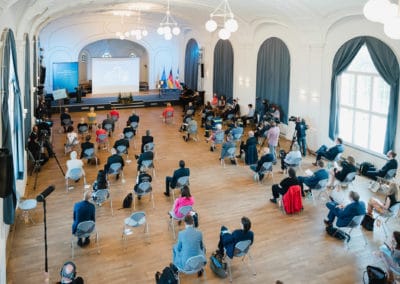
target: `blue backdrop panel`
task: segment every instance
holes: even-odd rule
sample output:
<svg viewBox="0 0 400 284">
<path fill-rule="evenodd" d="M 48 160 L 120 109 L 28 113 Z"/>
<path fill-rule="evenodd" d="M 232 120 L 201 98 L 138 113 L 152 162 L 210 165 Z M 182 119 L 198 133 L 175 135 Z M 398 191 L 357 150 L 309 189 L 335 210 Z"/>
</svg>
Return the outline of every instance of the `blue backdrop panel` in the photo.
<svg viewBox="0 0 400 284">
<path fill-rule="evenodd" d="M 59 62 L 57 63 L 53 63 L 53 90 L 62 89 L 67 89 L 69 93 L 70 92 L 75 92 L 75 88 L 79 87 L 78 86 L 78 62 Z"/>
</svg>

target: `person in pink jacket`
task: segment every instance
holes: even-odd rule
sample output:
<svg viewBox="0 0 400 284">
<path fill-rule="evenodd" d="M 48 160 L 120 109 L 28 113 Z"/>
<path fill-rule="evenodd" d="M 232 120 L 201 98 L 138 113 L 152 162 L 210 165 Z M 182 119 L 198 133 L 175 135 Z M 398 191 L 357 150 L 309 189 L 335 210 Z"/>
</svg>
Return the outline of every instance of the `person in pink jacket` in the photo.
<svg viewBox="0 0 400 284">
<path fill-rule="evenodd" d="M 181 191 L 181 197 L 177 198 L 174 203 L 173 210 L 174 213 L 176 217 L 181 218 L 184 216 L 181 213 L 180 215 L 179 209 L 184 206 L 193 206 L 194 202 L 194 198 L 191 196 L 189 187 L 188 186 L 184 186 Z"/>
</svg>

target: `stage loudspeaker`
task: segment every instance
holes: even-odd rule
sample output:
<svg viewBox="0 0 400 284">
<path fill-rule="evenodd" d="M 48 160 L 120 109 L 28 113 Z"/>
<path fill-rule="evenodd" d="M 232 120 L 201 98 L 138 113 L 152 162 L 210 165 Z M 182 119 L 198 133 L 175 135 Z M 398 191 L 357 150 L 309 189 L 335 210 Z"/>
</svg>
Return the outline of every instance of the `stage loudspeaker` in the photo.
<svg viewBox="0 0 400 284">
<path fill-rule="evenodd" d="M 14 168 L 13 170 L 13 165 L 12 156 L 7 148 L 1 148 L 0 151 L 0 168 L 2 169 L 0 172 L 0 198 L 4 198 L 11 194 L 12 192 L 13 174 Z"/>
<path fill-rule="evenodd" d="M 204 65 L 202 62 L 200 66 L 201 68 L 200 67 L 201 74 L 201 78 L 204 78 Z"/>
</svg>

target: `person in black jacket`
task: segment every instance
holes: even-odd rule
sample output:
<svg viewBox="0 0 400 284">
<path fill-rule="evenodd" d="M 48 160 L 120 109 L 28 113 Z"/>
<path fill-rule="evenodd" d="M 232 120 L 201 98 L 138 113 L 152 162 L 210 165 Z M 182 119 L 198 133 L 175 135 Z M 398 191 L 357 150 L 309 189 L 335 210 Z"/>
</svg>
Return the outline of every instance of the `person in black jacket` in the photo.
<svg viewBox="0 0 400 284">
<path fill-rule="evenodd" d="M 296 127 L 295 125 L 296 134 L 296 138 L 303 156 L 304 158 L 306 155 L 307 150 L 306 143 L 306 131 L 308 128 L 308 126 L 306 124 L 304 119 L 300 119 L 300 117 L 298 117 L 296 121 Z"/>
<path fill-rule="evenodd" d="M 111 152 L 112 155 L 108 157 L 107 162 L 104 166 L 104 171 L 107 173 L 109 169 L 111 164 L 116 163 L 121 163 L 121 170 L 122 170 L 124 166 L 124 162 L 123 158 L 119 155 L 118 156 L 117 152 L 115 148 L 113 148 L 112 147 Z M 119 174 L 117 174 L 116 177 L 117 180 L 119 178 Z"/>
<path fill-rule="evenodd" d="M 369 170 L 364 175 L 374 180 L 377 180 L 378 177 L 385 177 L 385 176 L 389 170 L 393 169 L 397 169 L 398 165 L 398 163 L 396 159 L 394 158 L 398 155 L 393 151 L 392 150 L 388 151 L 386 157 L 387 155 L 388 160 L 384 166 L 379 170 L 378 170 L 374 167 L 369 168 Z"/>
<path fill-rule="evenodd" d="M 334 184 L 335 180 L 340 180 L 338 181 L 343 182 L 348 174 L 357 171 L 357 169 L 355 165 L 355 161 L 354 157 L 348 155 L 347 160 L 348 161 L 345 160 L 341 162 L 341 170 L 334 168 L 330 171 L 330 182 L 328 183 L 328 187 L 332 187 Z"/>
<path fill-rule="evenodd" d="M 153 136 L 150 135 L 150 130 L 146 130 L 146 135 L 142 136 L 141 154 L 142 153 L 144 152 L 144 145 L 148 144 L 146 143 L 154 142 L 154 140 Z"/>
<path fill-rule="evenodd" d="M 260 174 L 260 171 L 262 167 L 265 162 L 271 162 L 271 168 L 272 166 L 272 162 L 274 161 L 274 157 L 273 156 L 270 152 L 268 147 L 264 147 L 266 148 L 263 148 L 263 156 L 258 160 L 256 164 L 250 165 L 250 169 L 254 171 L 255 173 L 255 180 L 260 180 L 260 181 L 264 178 L 264 174 Z"/>
<path fill-rule="evenodd" d="M 90 134 L 89 136 L 88 134 L 85 138 L 85 142 L 83 143 L 81 143 L 81 151 L 80 158 L 81 160 L 84 156 L 84 151 L 87 149 L 95 148 L 94 144 L 90 142 L 91 138 Z"/>
<path fill-rule="evenodd" d="M 125 136 L 122 132 L 119 137 L 120 139 L 116 141 L 115 142 L 113 148 L 117 149 L 117 154 L 118 152 L 118 151 L 117 147 L 121 145 L 126 147 L 126 155 L 128 152 L 128 150 L 130 146 L 129 141 L 130 140 L 125 139 Z"/>
<path fill-rule="evenodd" d="M 279 198 L 279 195 L 283 195 L 288 191 L 289 187 L 294 186 L 292 185 L 297 185 L 301 186 L 301 184 L 297 179 L 295 170 L 292 168 L 288 168 L 288 173 L 289 177 L 286 178 L 281 181 L 280 184 L 276 184 L 272 185 L 272 192 L 273 196 L 274 197 L 269 200 L 273 203 L 277 203 L 277 198 Z"/>
<path fill-rule="evenodd" d="M 190 172 L 189 168 L 185 168 L 185 162 L 182 160 L 180 160 L 179 163 L 179 169 L 175 170 L 172 177 L 168 176 L 166 178 L 166 190 L 164 193 L 164 195 L 169 196 L 169 194 L 170 188 L 174 189 L 176 187 L 178 179 L 181 177 L 188 176 L 190 176 Z"/>
<path fill-rule="evenodd" d="M 144 148 L 144 152 L 142 153 L 138 156 L 137 165 L 137 170 L 140 171 L 141 169 L 142 161 L 151 160 L 155 159 L 154 158 L 154 154 L 153 151 L 150 151 L 148 146 L 146 145 Z"/>
<path fill-rule="evenodd" d="M 257 146 L 257 139 L 254 135 L 254 131 L 249 131 L 248 134 L 248 140 L 247 138 L 245 145 L 242 140 L 242 142 L 240 146 L 240 154 L 244 153 L 245 155 L 245 162 L 247 165 L 251 165 L 256 163 L 258 159 Z M 240 158 L 240 155 L 237 157 Z"/>
</svg>

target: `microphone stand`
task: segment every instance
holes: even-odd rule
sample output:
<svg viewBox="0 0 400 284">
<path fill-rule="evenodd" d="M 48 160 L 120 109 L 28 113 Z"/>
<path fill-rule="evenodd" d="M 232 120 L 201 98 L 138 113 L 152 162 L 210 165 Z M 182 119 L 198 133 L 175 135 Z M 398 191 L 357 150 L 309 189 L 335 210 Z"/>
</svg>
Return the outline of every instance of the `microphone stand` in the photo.
<svg viewBox="0 0 400 284">
<path fill-rule="evenodd" d="M 46 199 L 44 199 L 43 202 L 44 218 L 43 216 L 44 226 L 44 236 L 45 254 L 45 271 L 47 274 L 48 270 L 48 253 L 47 236 L 47 230 L 46 213 Z"/>
</svg>

